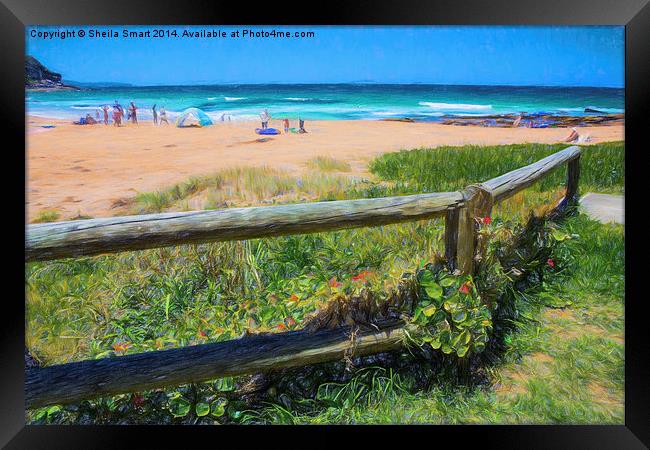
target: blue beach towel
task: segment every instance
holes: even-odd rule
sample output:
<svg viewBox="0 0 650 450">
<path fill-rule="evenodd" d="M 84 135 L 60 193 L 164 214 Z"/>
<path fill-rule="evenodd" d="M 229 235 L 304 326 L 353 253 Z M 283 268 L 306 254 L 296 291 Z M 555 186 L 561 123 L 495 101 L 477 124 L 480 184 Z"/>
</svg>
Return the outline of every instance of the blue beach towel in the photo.
<svg viewBox="0 0 650 450">
<path fill-rule="evenodd" d="M 280 134 L 280 131 L 276 129 L 272 128 L 260 129 L 262 128 L 256 128 L 255 131 L 257 134 L 264 135 L 275 135 Z"/>
</svg>

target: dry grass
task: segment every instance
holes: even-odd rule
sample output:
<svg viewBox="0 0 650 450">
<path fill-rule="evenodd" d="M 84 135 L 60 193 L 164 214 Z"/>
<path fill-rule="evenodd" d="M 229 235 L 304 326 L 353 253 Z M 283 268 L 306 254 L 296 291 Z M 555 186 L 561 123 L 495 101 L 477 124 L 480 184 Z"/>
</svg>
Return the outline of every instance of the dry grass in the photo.
<svg viewBox="0 0 650 450">
<path fill-rule="evenodd" d="M 325 200 L 338 200 L 348 198 L 351 191 L 365 183 L 355 177 L 315 171 L 301 176 L 295 176 L 286 171 L 268 167 L 238 167 L 224 170 L 208 176 L 194 178 L 163 191 L 139 194 L 131 206 L 131 213 L 151 213 L 174 210 L 217 209 L 234 206 L 242 207 L 275 204 L 281 204 Z"/>
<path fill-rule="evenodd" d="M 335 158 L 327 156 L 318 156 L 318 157 L 311 159 L 307 164 L 310 168 L 319 170 L 325 172 L 347 172 L 351 171 L 351 166 L 347 162 L 335 159 Z"/>
</svg>

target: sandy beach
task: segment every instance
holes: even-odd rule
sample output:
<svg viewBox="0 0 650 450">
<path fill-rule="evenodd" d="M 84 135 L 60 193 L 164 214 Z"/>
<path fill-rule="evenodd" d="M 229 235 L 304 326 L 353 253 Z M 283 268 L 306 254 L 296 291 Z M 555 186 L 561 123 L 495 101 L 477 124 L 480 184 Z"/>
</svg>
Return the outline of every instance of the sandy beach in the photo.
<svg viewBox="0 0 650 450">
<path fill-rule="evenodd" d="M 351 121 L 335 120 L 306 122 L 307 134 L 280 134 L 262 142 L 254 131 L 257 122 L 225 122 L 202 128 L 178 128 L 173 125 L 156 127 L 150 122 L 116 128 L 111 125 L 76 126 L 69 122 L 30 116 L 27 120 L 26 180 L 27 200 L 27 220 L 31 222 L 42 210 L 57 210 L 61 215 L 60 220 L 82 215 L 104 217 L 119 214 L 113 205 L 138 194 L 167 187 L 195 175 L 204 175 L 226 168 L 240 166 L 270 166 L 298 173 L 308 170 L 306 163 L 316 156 L 327 155 L 350 163 L 353 175 L 367 175 L 367 163 L 376 155 L 402 149 L 470 144 L 491 145 L 534 142 L 541 143 L 558 143 L 569 134 L 567 128 L 498 128 L 363 120 Z M 624 140 L 624 125 L 578 127 L 579 134 L 590 135 L 591 143 Z M 280 121 L 271 121 L 269 126 L 281 129 Z M 56 128 L 41 128 L 51 124 Z"/>
</svg>

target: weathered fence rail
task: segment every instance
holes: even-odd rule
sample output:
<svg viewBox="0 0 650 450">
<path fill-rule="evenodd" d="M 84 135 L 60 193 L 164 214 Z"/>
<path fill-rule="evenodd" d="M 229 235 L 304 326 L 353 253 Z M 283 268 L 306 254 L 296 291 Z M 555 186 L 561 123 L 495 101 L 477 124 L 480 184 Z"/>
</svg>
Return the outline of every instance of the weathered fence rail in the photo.
<svg viewBox="0 0 650 450">
<path fill-rule="evenodd" d="M 368 199 L 184 213 L 170 213 L 29 225 L 26 232 L 25 261 L 36 261 L 184 244 L 247 239 L 272 236 L 318 232 L 395 223 L 445 216 L 445 251 L 449 264 L 465 273 L 473 273 L 477 227 L 476 218 L 488 216 L 495 204 L 528 187 L 562 165 L 568 164 L 566 192 L 560 208 L 577 201 L 580 148 L 573 146 L 526 166 L 480 184 L 469 186 L 464 191 Z M 97 396 L 145 390 L 236 375 L 241 375 L 340 359 L 347 352 L 352 355 L 363 355 L 399 348 L 403 340 L 404 330 L 399 323 L 382 323 L 377 331 L 362 333 L 352 341 L 346 328 L 310 333 L 303 331 L 251 336 L 231 341 L 52 366 L 26 369 L 26 407 L 31 408 L 52 404 L 73 402 Z"/>
<path fill-rule="evenodd" d="M 133 392 L 245 374 L 256 373 L 341 359 L 349 352 L 360 356 L 399 348 L 405 335 L 401 322 L 387 322 L 380 325 L 382 331 L 373 331 L 357 334 L 354 339 L 350 338 L 350 328 L 339 328 L 313 332 L 297 331 L 275 334 L 253 335 L 245 338 L 216 343 L 128 355 L 120 357 L 89 360 L 28 370 L 26 374 L 25 389 L 27 407 L 32 408 L 58 403 L 68 403 L 99 396 L 129 392 Z"/>
<path fill-rule="evenodd" d="M 90 255 L 128 250 L 137 250 L 183 244 L 238 240 L 264 237 L 317 232 L 395 223 L 438 217 L 444 215 L 447 210 L 458 206 L 463 200 L 460 192 L 448 192 L 380 198 L 309 203 L 277 206 L 242 208 L 234 208 L 222 210 L 155 214 L 28 225 L 25 249 L 25 261 L 43 260 Z"/>
<path fill-rule="evenodd" d="M 491 193 L 494 198 L 494 202 L 499 202 L 528 187 L 561 165 L 576 160 L 580 155 L 581 151 L 579 147 L 573 146 L 553 154 L 534 163 L 492 179 L 481 184 Z"/>
</svg>

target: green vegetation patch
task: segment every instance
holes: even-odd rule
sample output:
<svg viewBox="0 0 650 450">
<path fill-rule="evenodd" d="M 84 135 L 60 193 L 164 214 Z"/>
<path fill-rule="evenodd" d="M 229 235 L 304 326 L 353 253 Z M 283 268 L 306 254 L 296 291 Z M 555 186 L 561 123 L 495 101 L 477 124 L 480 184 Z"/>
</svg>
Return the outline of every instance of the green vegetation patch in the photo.
<svg viewBox="0 0 650 450">
<path fill-rule="evenodd" d="M 43 223 L 56 222 L 60 217 L 60 212 L 53 210 L 42 210 L 37 216 L 37 217 L 32 220 L 32 223 Z"/>
<path fill-rule="evenodd" d="M 442 192 L 462 189 L 469 184 L 482 182 L 537 161 L 567 147 L 567 144 L 517 144 L 497 146 L 481 146 L 471 145 L 452 147 L 442 147 L 403 151 L 381 155 L 370 163 L 370 171 L 382 179 L 398 182 L 399 188 L 405 192 Z M 591 189 L 600 192 L 623 192 L 624 182 L 624 142 L 612 142 L 586 146 L 582 146 L 580 187 L 583 193 Z M 548 191 L 564 184 L 566 180 L 566 170 L 559 169 L 530 188 L 539 191 Z"/>
</svg>

